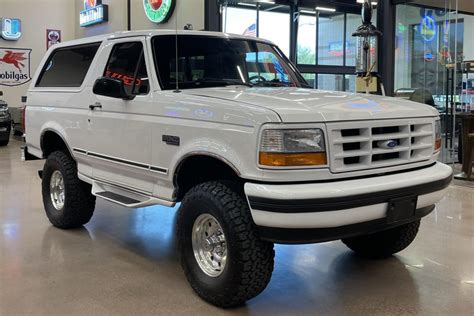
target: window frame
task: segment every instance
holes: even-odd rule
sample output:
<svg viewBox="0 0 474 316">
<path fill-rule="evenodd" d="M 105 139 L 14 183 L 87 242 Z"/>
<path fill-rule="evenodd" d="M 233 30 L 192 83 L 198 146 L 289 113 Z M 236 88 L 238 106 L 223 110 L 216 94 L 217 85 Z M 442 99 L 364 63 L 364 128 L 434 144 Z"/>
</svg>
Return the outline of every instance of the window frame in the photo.
<svg viewBox="0 0 474 316">
<path fill-rule="evenodd" d="M 142 45 L 142 49 L 141 58 L 145 64 L 145 68 L 147 73 L 148 81 L 148 88 L 147 93 L 142 93 L 134 94 L 132 89 L 131 94 L 136 97 L 141 96 L 145 96 L 149 95 L 152 90 L 152 77 L 150 77 L 150 69 L 147 60 L 146 56 L 147 52 L 147 46 L 145 41 L 139 40 L 134 40 L 115 42 L 112 45 L 108 54 L 104 69 L 101 73 L 101 76 L 106 77 L 105 74 L 113 54 L 117 46 L 132 43 L 139 43 Z M 139 64 L 137 63 L 135 70 L 135 74 L 134 81 L 137 79 L 138 71 Z"/>
<path fill-rule="evenodd" d="M 40 91 L 78 91 L 82 90 L 87 80 L 88 75 L 90 75 L 94 68 L 93 66 L 97 58 L 100 54 L 100 49 L 103 44 L 103 41 L 96 41 L 98 42 L 93 42 L 75 45 L 60 47 L 53 49 L 45 61 L 42 65 L 42 69 L 34 80 L 34 84 L 33 89 Z M 38 86 L 43 78 L 47 68 L 49 64 L 53 58 L 58 52 L 68 50 L 84 47 L 88 46 L 97 46 L 97 49 L 93 58 L 82 80 L 81 85 L 77 86 Z"/>
</svg>

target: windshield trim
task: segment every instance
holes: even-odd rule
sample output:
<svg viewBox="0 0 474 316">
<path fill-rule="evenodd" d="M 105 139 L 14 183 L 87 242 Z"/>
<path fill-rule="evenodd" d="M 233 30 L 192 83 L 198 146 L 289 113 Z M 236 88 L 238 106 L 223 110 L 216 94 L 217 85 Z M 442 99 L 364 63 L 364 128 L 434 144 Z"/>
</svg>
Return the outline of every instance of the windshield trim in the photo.
<svg viewBox="0 0 474 316">
<path fill-rule="evenodd" d="M 278 55 L 281 59 L 287 63 L 292 73 L 287 75 L 294 77 L 296 77 L 292 79 L 296 80 L 299 86 L 295 86 L 298 88 L 306 88 L 310 87 L 310 86 L 299 71 L 295 66 L 284 54 L 279 47 L 272 43 L 266 40 L 255 37 L 256 38 L 227 37 L 207 35 L 194 35 L 178 34 L 177 37 L 189 37 L 193 36 L 203 38 L 221 39 L 225 40 L 244 41 L 259 43 L 267 45 L 273 49 Z M 168 91 L 175 90 L 175 88 L 166 89 L 162 81 L 154 43 L 155 40 L 160 37 L 174 37 L 177 35 L 167 34 L 159 34 L 161 35 L 156 35 L 151 38 L 151 46 L 155 71 L 158 79 L 158 81 L 161 91 Z M 199 86 L 195 88 L 187 88 L 184 90 L 200 88 Z M 254 85 L 254 87 L 258 87 L 258 85 Z M 246 85 L 246 82 L 242 83 Z"/>
</svg>

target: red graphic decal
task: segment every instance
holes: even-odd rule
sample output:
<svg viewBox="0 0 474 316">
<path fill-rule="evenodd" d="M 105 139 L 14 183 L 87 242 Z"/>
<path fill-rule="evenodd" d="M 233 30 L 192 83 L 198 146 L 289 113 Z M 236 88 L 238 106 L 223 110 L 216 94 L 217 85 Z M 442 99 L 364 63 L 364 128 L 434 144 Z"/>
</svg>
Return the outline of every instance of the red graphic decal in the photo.
<svg viewBox="0 0 474 316">
<path fill-rule="evenodd" d="M 15 53 L 11 51 L 6 51 L 6 52 L 3 58 L 0 58 L 0 62 L 5 62 L 3 63 L 11 64 L 15 67 L 21 72 L 21 68 L 23 68 L 26 66 L 20 62 L 27 59 L 27 58 L 23 56 L 27 53 Z"/>
<path fill-rule="evenodd" d="M 108 77 L 117 79 L 121 80 L 124 84 L 126 86 L 132 86 L 133 84 L 134 79 L 133 77 L 122 74 L 108 70 L 107 69 L 105 76 Z M 135 86 L 139 87 L 141 84 L 141 80 L 137 78 L 135 82 Z"/>
</svg>

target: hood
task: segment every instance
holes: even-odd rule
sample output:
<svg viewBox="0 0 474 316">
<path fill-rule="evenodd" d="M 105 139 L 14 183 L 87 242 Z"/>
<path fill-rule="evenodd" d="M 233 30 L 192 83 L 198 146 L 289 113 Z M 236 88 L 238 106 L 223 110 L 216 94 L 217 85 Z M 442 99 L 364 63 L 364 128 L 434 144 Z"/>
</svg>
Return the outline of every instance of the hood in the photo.
<svg viewBox="0 0 474 316">
<path fill-rule="evenodd" d="M 297 88 L 259 88 L 233 87 L 229 86 L 224 88 L 210 88 L 181 90 L 184 94 L 217 99 L 263 107 L 276 112 L 281 118 L 283 122 L 323 122 L 380 119 L 391 119 L 417 117 L 437 116 L 438 112 L 430 106 L 401 99 L 371 95 Z"/>
</svg>

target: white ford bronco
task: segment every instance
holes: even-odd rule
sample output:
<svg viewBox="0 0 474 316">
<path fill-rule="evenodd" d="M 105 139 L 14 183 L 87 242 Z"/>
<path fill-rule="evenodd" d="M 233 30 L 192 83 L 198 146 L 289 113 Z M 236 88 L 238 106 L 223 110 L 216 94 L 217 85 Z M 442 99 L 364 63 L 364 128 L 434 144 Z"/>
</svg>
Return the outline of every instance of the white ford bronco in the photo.
<svg viewBox="0 0 474 316">
<path fill-rule="evenodd" d="M 340 240 L 361 256 L 380 258 L 389 256 L 407 247 L 415 238 L 422 218 L 433 211 L 435 203 L 441 199 L 452 178 L 452 168 L 436 161 L 441 145 L 439 117 L 437 111 L 429 106 L 387 97 L 310 89 L 303 77 L 275 45 L 262 39 L 207 32 L 153 30 L 126 32 L 77 40 L 53 46 L 44 57 L 28 91 L 26 114 L 26 137 L 25 156 L 46 159 L 44 169 L 40 171 L 45 212 L 52 224 L 63 229 L 75 228 L 87 223 L 93 215 L 96 197 L 132 208 L 154 205 L 173 206 L 180 202 L 177 229 L 183 269 L 193 289 L 208 302 L 223 307 L 239 305 L 262 292 L 270 280 L 274 263 L 274 243 L 308 243 Z"/>
</svg>

